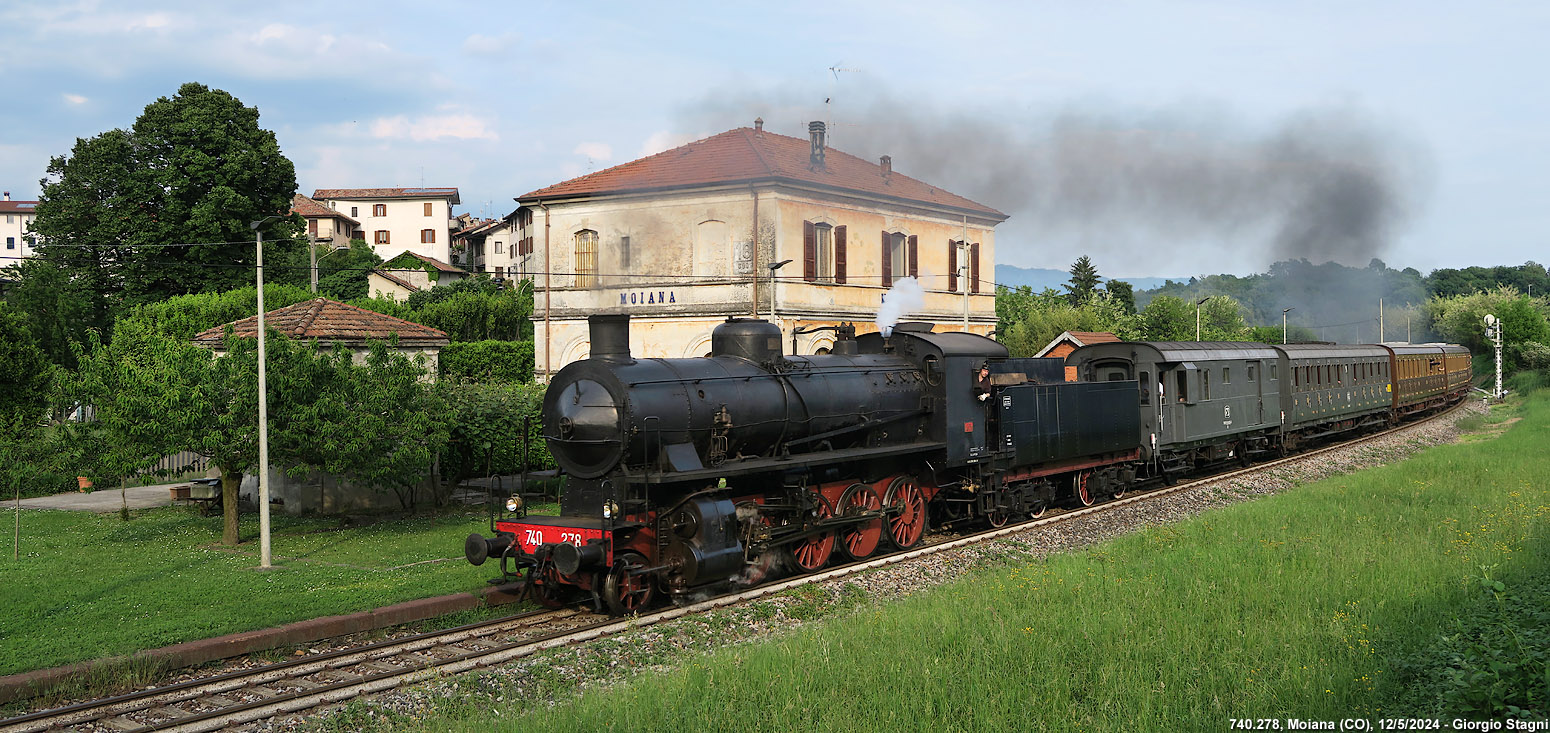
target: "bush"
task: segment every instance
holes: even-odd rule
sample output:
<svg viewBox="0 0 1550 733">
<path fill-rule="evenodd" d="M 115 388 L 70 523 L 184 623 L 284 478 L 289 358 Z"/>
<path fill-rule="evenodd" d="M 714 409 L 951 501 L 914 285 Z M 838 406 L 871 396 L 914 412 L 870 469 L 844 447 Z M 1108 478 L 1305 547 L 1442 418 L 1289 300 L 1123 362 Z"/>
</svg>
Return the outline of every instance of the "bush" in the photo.
<svg viewBox="0 0 1550 733">
<path fill-rule="evenodd" d="M 1544 371 L 1520 371 L 1506 378 L 1505 383 L 1505 388 L 1514 394 L 1523 395 L 1542 389 L 1550 383 L 1550 379 Z"/>
<path fill-rule="evenodd" d="M 530 281 L 520 281 L 515 288 L 502 287 L 481 275 L 446 286 L 439 286 L 412 294 L 404 304 L 385 298 L 365 298 L 351 301 L 352 305 L 411 321 L 444 331 L 452 342 L 466 342 L 488 340 L 513 341 L 533 338 L 533 327 L 531 321 L 533 302 Z"/>
<path fill-rule="evenodd" d="M 1542 720 L 1550 710 L 1550 595 L 1550 573 L 1540 572 L 1509 585 L 1492 576 L 1493 567 L 1481 567 L 1478 600 L 1430 645 L 1395 666 L 1420 717 L 1470 717 L 1481 720 L 1508 718 Z"/>
<path fill-rule="evenodd" d="M 531 340 L 515 341 L 484 340 L 480 341 L 451 343 L 440 352 L 440 365 L 443 378 L 479 383 L 519 384 L 533 381 L 534 368 L 534 345 Z"/>
<path fill-rule="evenodd" d="M 445 382 L 440 385 L 446 405 L 446 414 L 451 432 L 450 443 L 441 456 L 441 479 L 450 486 L 471 477 L 495 474 L 512 474 L 522 471 L 523 428 L 527 427 L 527 467 L 531 470 L 553 468 L 555 464 L 542 437 L 541 410 L 545 386 L 533 384 L 481 384 Z"/>
<path fill-rule="evenodd" d="M 144 321 L 156 332 L 185 342 L 202 331 L 257 314 L 257 287 L 244 287 L 221 293 L 200 293 L 173 297 L 164 301 L 137 306 L 124 317 Z M 299 303 L 317 297 L 306 288 L 276 284 L 265 284 L 265 309 L 270 311 Z"/>
</svg>

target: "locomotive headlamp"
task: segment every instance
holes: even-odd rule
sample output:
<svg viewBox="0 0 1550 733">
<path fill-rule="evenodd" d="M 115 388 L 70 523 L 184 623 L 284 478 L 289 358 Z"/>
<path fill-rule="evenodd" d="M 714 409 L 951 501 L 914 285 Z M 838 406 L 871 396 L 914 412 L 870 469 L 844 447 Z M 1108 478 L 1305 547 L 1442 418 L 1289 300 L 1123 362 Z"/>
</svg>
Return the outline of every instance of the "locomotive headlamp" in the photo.
<svg viewBox="0 0 1550 733">
<path fill-rule="evenodd" d="M 617 504 L 612 500 L 605 500 L 602 506 L 602 515 L 604 519 L 612 519 L 618 514 L 619 508 Z"/>
<path fill-rule="evenodd" d="M 509 512 L 516 512 L 524 505 L 521 496 L 513 495 L 508 498 L 505 503 L 506 510 Z"/>
</svg>

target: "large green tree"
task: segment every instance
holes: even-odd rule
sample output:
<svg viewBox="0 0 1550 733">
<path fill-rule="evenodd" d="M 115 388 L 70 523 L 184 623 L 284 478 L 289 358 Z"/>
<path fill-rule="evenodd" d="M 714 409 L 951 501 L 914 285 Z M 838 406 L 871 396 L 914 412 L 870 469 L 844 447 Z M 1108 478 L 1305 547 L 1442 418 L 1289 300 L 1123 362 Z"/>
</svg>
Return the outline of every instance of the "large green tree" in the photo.
<svg viewBox="0 0 1550 733">
<path fill-rule="evenodd" d="M 1501 321 L 1507 368 L 1513 369 L 1519 366 L 1518 355 L 1526 348 L 1533 352 L 1540 345 L 1550 344 L 1550 322 L 1528 297 L 1506 286 L 1468 295 L 1432 298 L 1424 307 L 1430 315 L 1435 331 L 1446 340 L 1466 346 L 1476 353 L 1488 353 L 1493 345 L 1487 338 L 1483 317 L 1489 313 Z"/>
<path fill-rule="evenodd" d="M 1154 298 L 1138 315 L 1140 339 L 1148 341 L 1185 341 L 1194 339 L 1194 313 L 1193 304 L 1171 295 L 1163 295 Z"/>
<path fill-rule="evenodd" d="M 37 425 L 47 404 L 48 391 L 52 378 L 53 367 L 34 340 L 24 321 L 4 304 L 0 302 L 0 439 L 18 439 L 30 434 Z"/>
<path fill-rule="evenodd" d="M 1101 279 L 1095 267 L 1088 256 L 1083 255 L 1074 262 L 1069 271 L 1071 277 L 1065 286 L 1072 304 L 1077 305 L 1083 302 L 1089 295 L 1095 291 Z"/>
<path fill-rule="evenodd" d="M 22 306 L 42 299 L 38 289 L 63 287 L 85 317 L 63 330 L 93 328 L 108 334 L 114 316 L 129 307 L 185 293 L 228 290 L 253 282 L 255 260 L 251 222 L 287 212 L 296 184 L 294 165 L 282 154 L 274 134 L 260 127 L 258 109 L 244 105 L 230 93 L 187 82 L 175 94 L 150 103 L 129 130 L 115 129 L 77 142 L 69 154 L 51 159 L 32 229 L 39 238 L 38 265 L 19 268 Z M 305 273 L 284 267 L 307 260 L 300 216 L 287 216 L 266 226 L 266 265 L 272 268 L 270 280 L 304 281 Z M 30 319 L 39 340 L 51 340 L 61 318 L 81 318 L 61 308 Z"/>
</svg>

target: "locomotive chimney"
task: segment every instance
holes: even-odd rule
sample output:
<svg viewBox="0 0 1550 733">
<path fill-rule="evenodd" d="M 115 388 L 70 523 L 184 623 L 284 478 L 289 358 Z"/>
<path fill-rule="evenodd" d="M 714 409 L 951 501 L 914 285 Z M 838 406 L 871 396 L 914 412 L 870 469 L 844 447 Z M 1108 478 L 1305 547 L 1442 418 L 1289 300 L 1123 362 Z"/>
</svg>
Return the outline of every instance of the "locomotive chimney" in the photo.
<svg viewBox="0 0 1550 733">
<path fill-rule="evenodd" d="M 591 347 L 590 358 L 627 362 L 632 360 L 629 345 L 630 334 L 629 327 L 630 316 L 626 313 L 588 316 Z"/>
<path fill-rule="evenodd" d="M 810 166 L 814 168 L 825 168 L 825 123 L 821 121 L 814 121 L 809 124 L 810 139 L 811 143 Z"/>
</svg>

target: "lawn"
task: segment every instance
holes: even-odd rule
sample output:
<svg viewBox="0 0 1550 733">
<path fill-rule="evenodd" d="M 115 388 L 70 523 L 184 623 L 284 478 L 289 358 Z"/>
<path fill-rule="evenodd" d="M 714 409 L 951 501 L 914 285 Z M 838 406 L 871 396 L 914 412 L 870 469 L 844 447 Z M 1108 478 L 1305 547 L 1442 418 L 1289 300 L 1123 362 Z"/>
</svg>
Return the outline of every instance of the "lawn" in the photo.
<svg viewBox="0 0 1550 733">
<path fill-rule="evenodd" d="M 487 531 L 487 518 L 473 510 L 341 527 L 339 520 L 273 516 L 273 569 L 258 570 L 257 516 L 243 515 L 243 544 L 234 549 L 219 545 L 220 517 L 202 518 L 186 506 L 135 511 L 127 523 L 116 514 L 23 510 L 20 561 L 13 560 L 8 549 L 0 563 L 0 592 L 5 600 L 0 618 L 0 674 L 20 672 L 327 615 L 355 612 L 401 601 L 481 589 L 493 570 L 471 566 L 460 556 L 464 536 L 473 531 Z"/>
<path fill-rule="evenodd" d="M 491 701 L 450 701 L 443 715 L 422 723 L 425 730 L 1083 730 L 1083 731 L 1227 730 L 1232 718 L 1332 721 L 1395 715 L 1511 714 L 1501 703 L 1467 701 L 1477 691 L 1469 680 L 1484 680 L 1543 707 L 1548 628 L 1544 613 L 1531 624 L 1502 599 L 1521 589 L 1524 598 L 1542 598 L 1535 585 L 1550 582 L 1550 545 L 1542 535 L 1550 507 L 1550 395 L 1534 395 L 1500 437 L 1433 448 L 1398 464 L 1326 480 L 1261 500 L 1153 528 L 1079 552 L 1044 559 L 1012 555 L 966 577 L 891 605 L 872 604 L 765 642 L 730 646 L 552 706 L 490 688 Z M 1476 690 L 1449 696 L 1439 691 L 1449 679 Z M 1471 645 L 1480 661 L 1474 667 L 1457 651 Z M 469 712 L 500 707 L 502 715 L 491 718 Z"/>
</svg>

